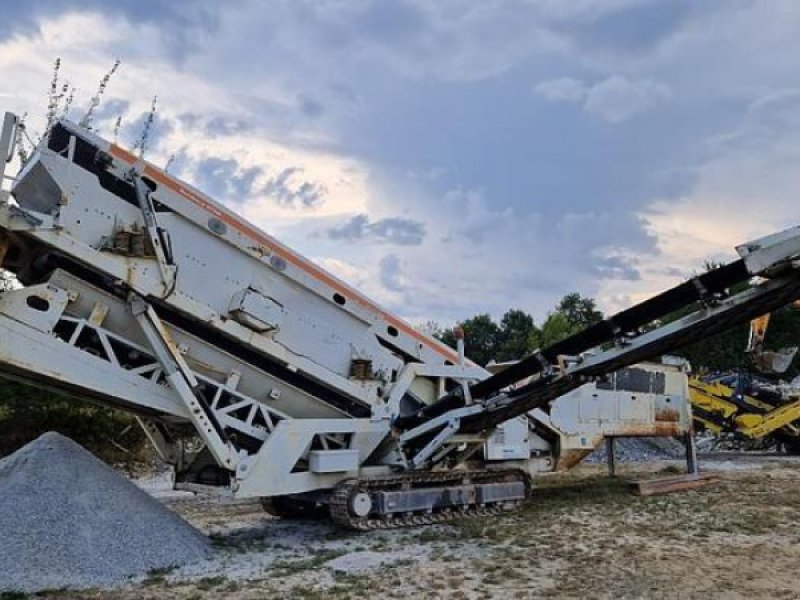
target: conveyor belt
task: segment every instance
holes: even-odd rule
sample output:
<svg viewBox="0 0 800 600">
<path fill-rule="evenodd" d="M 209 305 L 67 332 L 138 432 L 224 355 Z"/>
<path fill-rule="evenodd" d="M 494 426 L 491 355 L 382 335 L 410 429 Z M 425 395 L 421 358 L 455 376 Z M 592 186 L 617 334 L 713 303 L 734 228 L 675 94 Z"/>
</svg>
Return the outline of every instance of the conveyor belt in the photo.
<svg viewBox="0 0 800 600">
<path fill-rule="evenodd" d="M 738 283 L 745 281 L 750 277 L 742 259 L 705 273 L 600 322 L 519 362 L 511 367 L 472 386 L 471 391 L 473 398 L 483 398 L 542 370 L 542 357 L 549 364 L 554 364 L 559 356 L 575 356 L 604 344 L 615 341 L 624 335 L 638 334 L 640 329 L 660 318 L 704 299 L 727 295 L 727 289 Z"/>
<path fill-rule="evenodd" d="M 466 433 L 482 431 L 543 405 L 581 385 L 589 378 L 598 377 L 635 363 L 655 358 L 781 307 L 800 297 L 800 279 L 795 272 L 748 290 L 726 299 L 728 288 L 751 277 L 741 259 L 692 279 L 527 357 L 511 367 L 472 386 L 470 390 L 473 402 L 482 402 L 486 408 L 483 412 L 462 418 L 460 431 Z M 397 420 L 396 427 L 407 430 L 466 404 L 462 396 L 451 394 L 413 414 Z M 563 356 L 577 356 L 592 349 L 616 344 L 611 348 L 569 370 L 568 374 L 554 375 L 551 368 Z M 666 325 L 647 333 L 640 333 L 645 326 L 658 319 L 701 301 L 707 303 L 674 325 Z M 504 393 L 500 390 L 533 376 L 533 381 L 519 389 Z"/>
</svg>

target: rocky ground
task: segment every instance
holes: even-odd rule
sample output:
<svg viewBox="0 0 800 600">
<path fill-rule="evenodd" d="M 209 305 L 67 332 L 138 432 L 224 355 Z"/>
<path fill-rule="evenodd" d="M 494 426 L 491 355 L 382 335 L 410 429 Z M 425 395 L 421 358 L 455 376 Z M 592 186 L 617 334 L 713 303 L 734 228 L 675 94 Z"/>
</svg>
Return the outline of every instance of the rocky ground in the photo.
<svg viewBox="0 0 800 600">
<path fill-rule="evenodd" d="M 266 516 L 256 503 L 215 501 L 209 498 L 177 497 L 163 500 L 174 510 L 212 537 L 217 554 L 211 559 L 177 569 L 151 572 L 148 576 L 112 590 L 50 591 L 42 595 L 53 598 L 135 599 L 144 598 L 200 599 L 205 598 L 361 598 L 365 597 L 490 598 L 797 598 L 800 588 L 796 567 L 800 558 L 800 491 L 800 458 L 746 454 L 714 454 L 703 463 L 707 470 L 719 470 L 725 475 L 721 485 L 672 495 L 643 498 L 627 494 L 624 479 L 677 472 L 681 462 L 651 462 L 620 466 L 621 478 L 606 478 L 603 465 L 583 465 L 570 473 L 541 478 L 531 503 L 520 512 L 497 518 L 466 521 L 448 526 L 432 526 L 409 530 L 364 534 L 348 533 L 323 523 L 283 521 Z"/>
</svg>

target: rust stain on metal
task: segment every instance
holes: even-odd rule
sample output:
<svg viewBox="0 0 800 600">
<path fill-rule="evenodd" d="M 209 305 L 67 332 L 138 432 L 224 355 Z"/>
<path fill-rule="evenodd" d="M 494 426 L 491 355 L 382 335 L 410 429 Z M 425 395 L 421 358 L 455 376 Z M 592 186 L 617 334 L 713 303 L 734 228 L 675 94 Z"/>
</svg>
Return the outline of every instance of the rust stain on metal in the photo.
<svg viewBox="0 0 800 600">
<path fill-rule="evenodd" d="M 655 436 L 679 436 L 687 431 L 682 429 L 677 422 L 655 422 Z"/>
<path fill-rule="evenodd" d="M 557 471 L 565 471 L 570 469 L 579 463 L 594 450 L 590 449 L 586 450 L 580 449 L 582 450 L 568 450 L 558 457 L 556 462 L 555 469 Z"/>
<path fill-rule="evenodd" d="M 665 408 L 660 410 L 656 410 L 655 415 L 655 421 L 662 421 L 677 422 L 679 419 L 679 414 L 677 410 L 669 408 Z"/>
<path fill-rule="evenodd" d="M 614 428 L 614 436 L 642 437 L 677 436 L 687 432 L 688 428 L 682 427 L 679 421 L 675 420 L 673 421 L 655 421 L 651 423 L 641 424 L 632 424 L 624 426 L 618 426 Z"/>
</svg>

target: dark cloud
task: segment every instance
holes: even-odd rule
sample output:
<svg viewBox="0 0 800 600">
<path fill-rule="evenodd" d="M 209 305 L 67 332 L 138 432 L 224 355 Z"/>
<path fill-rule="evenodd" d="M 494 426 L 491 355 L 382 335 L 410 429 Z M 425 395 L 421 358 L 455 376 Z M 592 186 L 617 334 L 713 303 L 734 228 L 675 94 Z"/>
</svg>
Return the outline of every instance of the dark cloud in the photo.
<svg viewBox="0 0 800 600">
<path fill-rule="evenodd" d="M 271 197 L 280 205 L 295 208 L 313 208 L 319 206 L 323 201 L 324 196 L 327 192 L 325 186 L 307 181 L 303 181 L 299 186 L 292 186 L 291 181 L 295 175 L 302 175 L 303 169 L 299 167 L 289 167 L 284 169 L 276 176 L 270 179 L 262 191 Z"/>
<path fill-rule="evenodd" d="M 223 159 L 215 157 L 209 157 L 199 162 L 196 171 L 196 180 L 199 188 L 213 197 L 223 198 L 238 202 L 244 202 L 255 193 L 254 186 L 256 178 L 262 175 L 263 171 L 260 167 L 250 167 L 243 170 L 235 159 Z"/>
<path fill-rule="evenodd" d="M 27 34 L 38 30 L 41 18 L 56 18 L 68 12 L 95 12 L 108 16 L 120 16 L 134 23 L 142 23 L 156 26 L 167 48 L 171 49 L 175 58 L 181 58 L 188 51 L 200 45 L 203 38 L 198 33 L 211 33 L 218 29 L 222 4 L 208 0 L 188 0 L 184 2 L 175 2 L 171 0 L 116 0 L 112 2 L 105 0 L 49 0 L 44 2 L 22 1 L 3 2 L 4 27 L 0 31 L 0 41 L 19 33 Z"/>
<path fill-rule="evenodd" d="M 170 0 L 117 0 L 110 2 L 103 0 L 49 0 L 45 2 L 3 2 L 3 27 L 0 31 L 0 42 L 16 34 L 29 34 L 39 30 L 39 21 L 43 18 L 56 18 L 68 12 L 96 12 L 107 16 L 122 17 L 133 23 L 142 23 L 155 26 L 160 33 L 165 46 L 172 52 L 174 58 L 183 58 L 187 52 L 201 45 L 203 35 L 214 32 L 219 28 L 221 4 L 210 0 L 193 0 L 186 2 L 174 2 Z"/>
<path fill-rule="evenodd" d="M 247 132 L 253 130 L 253 125 L 242 120 L 221 116 L 211 117 L 206 123 L 205 128 L 206 134 L 212 138 L 237 134 Z"/>
<path fill-rule="evenodd" d="M 684 22 L 691 17 L 697 4 L 691 0 L 671 0 L 653 2 L 637 3 L 627 6 L 615 7 L 610 4 L 608 8 L 592 11 L 566 22 L 561 23 L 555 28 L 576 40 L 580 45 L 612 51 L 627 52 L 642 52 L 656 47 L 664 40 L 677 31 Z"/>
<path fill-rule="evenodd" d="M 321 205 L 326 190 L 324 186 L 306 181 L 297 182 L 296 178 L 304 172 L 300 167 L 285 168 L 275 176 L 268 179 L 266 183 L 257 185 L 258 180 L 263 179 L 267 172 L 264 168 L 257 166 L 243 168 L 238 161 L 232 158 L 208 157 L 198 162 L 196 169 L 196 180 L 198 187 L 210 195 L 238 202 L 243 202 L 252 197 L 264 194 L 271 198 L 280 205 L 293 208 L 313 208 Z"/>
<path fill-rule="evenodd" d="M 326 232 L 327 238 L 351 242 L 364 240 L 403 246 L 412 246 L 421 244 L 426 234 L 424 224 L 414 220 L 397 217 L 384 218 L 370 223 L 368 216 L 363 213 L 354 217 L 349 221 L 338 227 L 329 228 Z"/>
<path fill-rule="evenodd" d="M 305 115 L 309 117 L 316 117 L 320 115 L 324 112 L 324 107 L 320 102 L 310 97 L 300 93 L 298 96 L 298 102 L 300 111 Z"/>
<path fill-rule="evenodd" d="M 353 25 L 368 36 L 380 39 L 383 42 L 394 40 L 401 42 L 410 36 L 416 36 L 430 28 L 430 24 L 419 7 L 413 1 L 397 0 L 391 2 L 373 1 L 363 4 L 359 13 L 354 16 Z"/>
</svg>

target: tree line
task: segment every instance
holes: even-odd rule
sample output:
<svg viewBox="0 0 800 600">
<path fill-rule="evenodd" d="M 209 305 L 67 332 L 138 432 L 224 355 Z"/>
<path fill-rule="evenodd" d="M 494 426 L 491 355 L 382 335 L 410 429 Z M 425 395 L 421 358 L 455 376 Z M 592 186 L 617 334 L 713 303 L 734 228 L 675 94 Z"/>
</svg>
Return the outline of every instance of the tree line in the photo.
<svg viewBox="0 0 800 600">
<path fill-rule="evenodd" d="M 538 348 L 549 346 L 603 319 L 603 314 L 598 310 L 594 299 L 584 297 L 577 293 L 566 294 L 538 327 L 533 317 L 525 311 L 516 308 L 508 310 L 502 317 L 498 323 L 486 312 L 460 322 L 457 326 L 464 330 L 465 337 L 465 354 L 475 363 L 484 366 L 491 361 L 502 362 L 516 360 Z M 439 329 L 433 334 L 443 342 L 455 348 L 456 344 L 455 328 L 444 330 Z"/>
<path fill-rule="evenodd" d="M 501 362 L 517 360 L 537 349 L 547 347 L 605 318 L 594 300 L 574 292 L 564 296 L 538 326 L 531 314 L 516 308 L 510 309 L 496 322 L 489 314 L 483 313 L 457 323 L 465 334 L 465 355 L 483 367 L 492 361 Z M 742 324 L 727 331 L 675 350 L 671 354 L 685 358 L 690 362 L 695 372 L 726 371 L 752 368 L 745 352 L 749 331 L 748 324 Z M 765 349 L 774 350 L 800 345 L 800 311 L 788 306 L 773 312 L 765 342 Z M 434 328 L 434 336 L 450 346 L 456 348 L 456 337 L 453 329 Z M 695 309 L 687 307 L 668 316 L 653 325 L 670 323 Z M 797 358 L 789 370 L 781 376 L 785 379 L 793 377 L 800 373 Z"/>
</svg>

